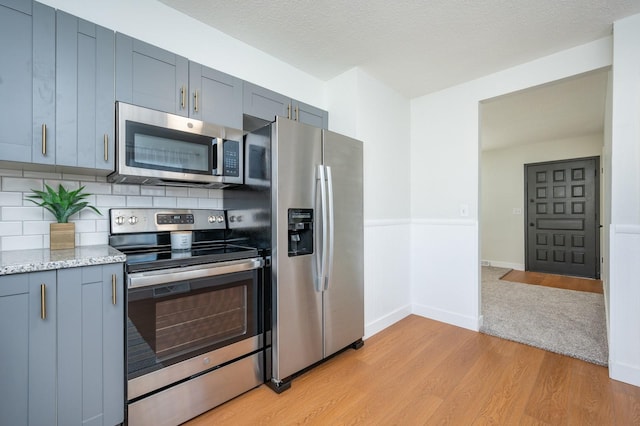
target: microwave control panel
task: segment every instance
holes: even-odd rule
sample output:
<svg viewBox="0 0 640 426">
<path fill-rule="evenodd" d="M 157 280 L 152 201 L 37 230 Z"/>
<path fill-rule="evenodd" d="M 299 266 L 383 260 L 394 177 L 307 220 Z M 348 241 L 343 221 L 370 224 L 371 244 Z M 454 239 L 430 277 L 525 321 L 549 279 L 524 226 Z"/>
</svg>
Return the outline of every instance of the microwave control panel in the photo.
<svg viewBox="0 0 640 426">
<path fill-rule="evenodd" d="M 232 140 L 225 140 L 223 144 L 223 156 L 224 154 L 223 163 L 223 176 L 229 176 L 238 177 L 240 174 L 240 142 Z"/>
</svg>

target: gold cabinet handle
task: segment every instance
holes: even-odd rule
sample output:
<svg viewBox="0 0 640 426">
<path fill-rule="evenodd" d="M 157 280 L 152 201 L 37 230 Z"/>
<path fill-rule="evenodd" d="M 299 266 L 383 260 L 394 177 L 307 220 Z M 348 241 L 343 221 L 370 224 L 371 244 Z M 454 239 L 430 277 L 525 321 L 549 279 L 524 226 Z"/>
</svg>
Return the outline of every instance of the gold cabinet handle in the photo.
<svg viewBox="0 0 640 426">
<path fill-rule="evenodd" d="M 104 134 L 104 140 L 103 138 L 104 144 L 104 161 L 107 162 L 108 160 L 108 134 Z"/>
<path fill-rule="evenodd" d="M 46 285 L 41 283 L 40 287 L 41 305 L 41 310 L 40 315 L 42 320 L 46 319 Z"/>
<path fill-rule="evenodd" d="M 291 104 L 288 104 L 287 107 L 287 118 L 290 119 L 291 119 Z"/>
<path fill-rule="evenodd" d="M 182 86 L 181 89 L 181 108 L 184 109 L 185 109 L 186 99 L 186 91 L 184 86 Z"/>
<path fill-rule="evenodd" d="M 198 101 L 198 92 L 197 89 L 194 93 L 194 112 L 198 112 L 199 108 Z"/>
<path fill-rule="evenodd" d="M 112 304 L 115 305 L 117 304 L 117 287 L 116 283 L 117 279 L 115 274 L 112 274 Z"/>
<path fill-rule="evenodd" d="M 46 155 L 47 142 L 46 139 L 46 124 L 42 124 L 42 138 L 41 136 L 42 144 L 42 155 Z"/>
<path fill-rule="evenodd" d="M 299 121 L 299 109 L 297 105 L 295 108 L 295 121 Z"/>
</svg>

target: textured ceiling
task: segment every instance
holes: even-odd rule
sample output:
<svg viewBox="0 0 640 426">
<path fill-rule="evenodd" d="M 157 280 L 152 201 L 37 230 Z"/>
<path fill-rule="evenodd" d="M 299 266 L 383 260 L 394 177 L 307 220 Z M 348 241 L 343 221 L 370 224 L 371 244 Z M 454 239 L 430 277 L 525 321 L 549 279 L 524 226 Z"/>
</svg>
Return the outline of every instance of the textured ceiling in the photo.
<svg viewBox="0 0 640 426">
<path fill-rule="evenodd" d="M 166 4 L 323 80 L 327 80 L 355 66 L 360 66 L 372 75 L 409 98 L 413 98 L 600 38 L 611 34 L 613 21 L 640 12 L 640 1 L 634 0 L 389 0 L 303 0 L 293 1 L 271 0 L 159 0 Z"/>
</svg>

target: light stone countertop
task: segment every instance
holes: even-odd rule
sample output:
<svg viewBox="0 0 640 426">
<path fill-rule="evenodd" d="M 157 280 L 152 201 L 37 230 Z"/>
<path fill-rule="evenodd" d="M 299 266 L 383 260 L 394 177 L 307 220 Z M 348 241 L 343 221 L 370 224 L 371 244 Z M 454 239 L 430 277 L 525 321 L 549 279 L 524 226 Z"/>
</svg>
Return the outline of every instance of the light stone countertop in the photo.
<svg viewBox="0 0 640 426">
<path fill-rule="evenodd" d="M 39 271 L 115 263 L 124 262 L 126 259 L 126 255 L 107 245 L 94 245 L 90 246 L 78 246 L 73 249 L 52 250 L 48 249 L 37 249 L 4 251 L 0 251 L 0 275 L 6 275 Z"/>
</svg>

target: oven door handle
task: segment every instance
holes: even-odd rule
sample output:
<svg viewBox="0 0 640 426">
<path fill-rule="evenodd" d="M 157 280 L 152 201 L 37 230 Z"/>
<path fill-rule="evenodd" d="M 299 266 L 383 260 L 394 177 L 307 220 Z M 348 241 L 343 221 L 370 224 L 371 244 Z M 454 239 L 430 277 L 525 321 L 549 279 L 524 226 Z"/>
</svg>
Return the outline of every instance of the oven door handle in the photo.
<svg viewBox="0 0 640 426">
<path fill-rule="evenodd" d="M 205 265 L 197 265 L 181 268 L 174 268 L 133 273 L 128 275 L 128 288 L 137 288 L 164 284 L 187 280 L 202 278 L 253 270 L 264 266 L 264 262 L 263 258 L 252 258 Z"/>
</svg>

